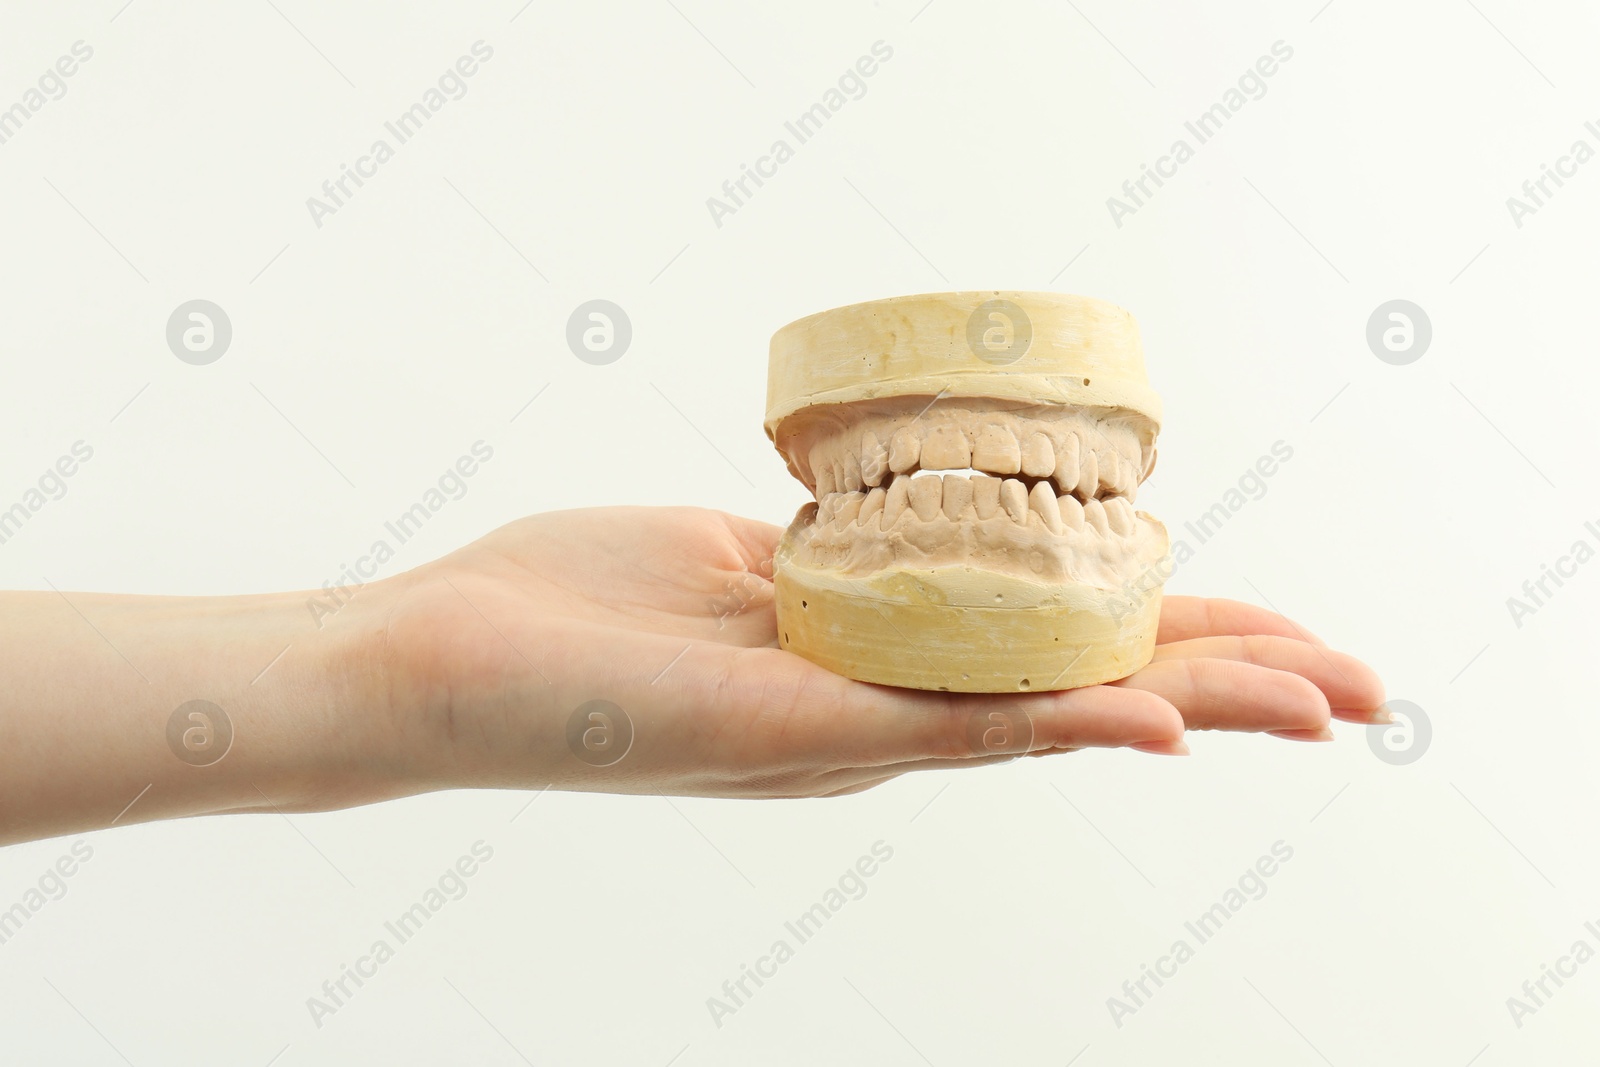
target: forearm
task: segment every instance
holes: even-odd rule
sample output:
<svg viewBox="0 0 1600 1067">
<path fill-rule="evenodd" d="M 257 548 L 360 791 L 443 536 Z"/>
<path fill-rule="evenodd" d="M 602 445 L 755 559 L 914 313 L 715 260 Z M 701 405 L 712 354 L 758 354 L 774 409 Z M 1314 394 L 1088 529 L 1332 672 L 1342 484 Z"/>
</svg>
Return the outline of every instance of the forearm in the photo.
<svg viewBox="0 0 1600 1067">
<path fill-rule="evenodd" d="M 305 594 L 202 598 L 147 597 L 80 593 L 0 593 L 0 844 L 162 818 L 219 812 L 323 809 L 405 793 L 400 739 L 385 727 L 379 657 L 382 624 L 377 597 L 358 598 L 319 628 L 305 607 Z"/>
</svg>

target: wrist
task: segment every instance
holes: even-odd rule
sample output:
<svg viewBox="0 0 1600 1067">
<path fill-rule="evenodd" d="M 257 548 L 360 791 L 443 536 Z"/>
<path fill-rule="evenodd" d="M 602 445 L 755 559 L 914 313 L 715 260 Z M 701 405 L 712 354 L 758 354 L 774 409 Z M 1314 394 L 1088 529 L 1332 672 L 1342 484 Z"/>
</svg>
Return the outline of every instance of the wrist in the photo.
<svg viewBox="0 0 1600 1067">
<path fill-rule="evenodd" d="M 451 788 L 526 788 L 552 785 L 572 769 L 565 733 L 566 719 L 557 709 L 571 706 L 570 679 L 582 670 L 560 638 L 524 600 L 504 597 L 515 570 L 490 554 L 464 565 L 455 555 L 434 561 L 362 589 L 372 621 L 359 653 L 380 695 L 373 702 L 389 736 L 382 742 L 389 754 L 395 796 Z"/>
<path fill-rule="evenodd" d="M 253 636 L 246 647 L 262 667 L 255 667 L 237 651 L 228 673 L 237 702 L 259 727 L 258 748 L 242 748 L 232 776 L 237 779 L 260 773 L 274 788 L 251 779 L 248 790 L 235 788 L 244 809 L 272 808 L 303 811 L 331 810 L 403 796 L 433 787 L 420 769 L 425 751 L 409 722 L 400 715 L 395 699 L 387 622 L 402 581 L 389 579 L 344 591 L 336 611 L 327 611 L 327 594 L 301 592 L 254 598 L 232 606 Z M 247 745 L 250 736 L 236 727 L 236 744 Z"/>
<path fill-rule="evenodd" d="M 144 731 L 156 734 L 165 757 L 148 769 L 149 794 L 131 814 L 145 818 L 228 812 L 324 810 L 381 798 L 393 764 L 384 744 L 383 702 L 373 666 L 376 596 L 348 603 L 334 618 L 316 619 L 303 592 L 244 596 L 195 598 L 109 598 L 99 606 L 108 640 L 123 632 L 131 665 L 147 664 L 144 684 L 129 682 L 135 704 L 144 707 Z"/>
</svg>

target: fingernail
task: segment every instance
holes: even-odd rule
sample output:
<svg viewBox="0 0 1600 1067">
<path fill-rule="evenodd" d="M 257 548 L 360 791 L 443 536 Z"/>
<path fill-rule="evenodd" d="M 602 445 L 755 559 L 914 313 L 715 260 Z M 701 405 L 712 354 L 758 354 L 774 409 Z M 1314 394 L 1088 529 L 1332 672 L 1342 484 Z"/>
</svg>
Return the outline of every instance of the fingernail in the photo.
<svg viewBox="0 0 1600 1067">
<path fill-rule="evenodd" d="M 1129 747 L 1148 753 L 1177 756 L 1187 756 L 1191 754 L 1191 750 L 1183 739 L 1176 740 L 1162 740 L 1133 743 Z"/>
<path fill-rule="evenodd" d="M 1393 725 L 1395 721 L 1387 707 L 1383 706 L 1376 709 L 1361 710 L 1349 709 L 1333 709 L 1332 715 L 1342 721 L 1363 725 Z"/>
<path fill-rule="evenodd" d="M 1272 736 L 1295 741 L 1320 742 L 1330 742 L 1336 739 L 1330 728 L 1324 727 L 1313 730 L 1300 729 L 1292 730 L 1280 730 L 1268 731 Z"/>
</svg>

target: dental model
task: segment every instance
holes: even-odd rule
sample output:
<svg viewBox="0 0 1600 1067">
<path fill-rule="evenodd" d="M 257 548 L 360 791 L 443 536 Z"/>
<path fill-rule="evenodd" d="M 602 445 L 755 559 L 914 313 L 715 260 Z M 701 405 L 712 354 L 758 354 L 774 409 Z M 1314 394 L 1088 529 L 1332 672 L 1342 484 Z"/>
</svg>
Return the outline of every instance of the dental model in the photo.
<svg viewBox="0 0 1600 1067">
<path fill-rule="evenodd" d="M 766 430 L 790 470 L 814 495 L 782 537 L 774 560 L 779 645 L 848 678 L 911 688 L 975 693 L 1067 689 L 1126 677 L 1146 664 L 1153 654 L 1169 542 L 1163 524 L 1131 507 L 1137 488 L 1154 466 L 1161 408 L 1145 374 L 1137 324 L 1128 312 L 1097 299 L 1044 293 L 964 292 L 890 298 L 821 312 L 782 327 L 771 340 Z"/>
</svg>

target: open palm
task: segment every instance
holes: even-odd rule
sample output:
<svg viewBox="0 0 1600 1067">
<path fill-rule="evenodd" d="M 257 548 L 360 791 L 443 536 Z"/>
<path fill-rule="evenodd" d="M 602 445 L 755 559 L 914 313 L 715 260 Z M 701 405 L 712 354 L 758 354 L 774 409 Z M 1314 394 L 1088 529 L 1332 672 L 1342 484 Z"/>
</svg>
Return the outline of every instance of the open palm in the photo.
<svg viewBox="0 0 1600 1067">
<path fill-rule="evenodd" d="M 552 513 L 519 520 L 434 563 L 399 577 L 385 638 L 385 664 L 397 728 L 417 733 L 437 758 L 442 783 L 716 796 L 787 797 L 853 793 L 914 769 L 960 766 L 1089 747 L 1127 747 L 1181 755 L 1185 729 L 1263 731 L 1298 740 L 1329 740 L 1329 714 L 1353 721 L 1380 721 L 1383 687 L 1372 670 L 1271 612 L 1235 601 L 1166 597 L 1153 661 L 1120 682 L 1060 692 L 965 694 L 905 690 L 845 679 L 777 647 L 770 576 L 779 527 L 718 512 L 691 508 L 605 508 Z"/>
</svg>

